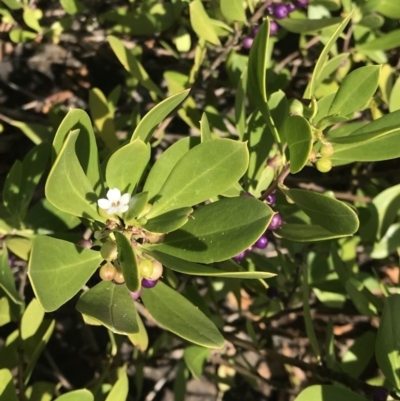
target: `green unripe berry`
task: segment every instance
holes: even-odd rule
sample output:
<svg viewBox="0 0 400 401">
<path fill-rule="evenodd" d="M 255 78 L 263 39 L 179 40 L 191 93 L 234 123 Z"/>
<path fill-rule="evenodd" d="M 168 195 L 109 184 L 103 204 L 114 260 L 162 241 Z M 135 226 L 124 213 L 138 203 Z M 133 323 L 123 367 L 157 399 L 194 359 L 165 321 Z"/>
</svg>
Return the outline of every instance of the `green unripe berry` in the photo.
<svg viewBox="0 0 400 401">
<path fill-rule="evenodd" d="M 162 275 L 163 271 L 163 267 L 161 263 L 157 260 L 154 259 L 152 260 L 153 270 L 150 276 L 149 277 L 145 277 L 148 278 L 150 280 L 158 280 Z"/>
<path fill-rule="evenodd" d="M 117 271 L 113 280 L 115 282 L 113 283 L 119 284 L 123 284 L 125 282 L 123 274 L 121 271 Z"/>
<path fill-rule="evenodd" d="M 117 249 L 116 243 L 110 241 L 106 241 L 102 246 L 100 250 L 100 253 L 103 259 L 109 261 L 114 260 L 116 259 L 118 254 Z"/>
<path fill-rule="evenodd" d="M 332 168 L 332 163 L 330 159 L 326 158 L 319 158 L 321 159 L 317 160 L 315 164 L 317 169 L 321 172 L 324 173 L 329 172 Z"/>
<path fill-rule="evenodd" d="M 289 107 L 289 113 L 292 115 L 296 115 L 303 116 L 304 106 L 300 101 L 296 99 L 292 99 L 290 104 Z"/>
<path fill-rule="evenodd" d="M 110 263 L 107 263 L 102 266 L 101 267 L 99 273 L 101 279 L 105 281 L 111 281 L 115 279 L 117 272 L 116 268 Z"/>
<path fill-rule="evenodd" d="M 139 270 L 141 277 L 145 277 L 146 278 L 150 277 L 153 272 L 153 263 L 149 259 L 143 258 L 139 263 Z"/>
<path fill-rule="evenodd" d="M 333 155 L 334 151 L 334 150 L 333 146 L 329 143 L 326 143 L 321 147 L 320 152 L 321 157 L 326 158 L 327 158 Z"/>
</svg>

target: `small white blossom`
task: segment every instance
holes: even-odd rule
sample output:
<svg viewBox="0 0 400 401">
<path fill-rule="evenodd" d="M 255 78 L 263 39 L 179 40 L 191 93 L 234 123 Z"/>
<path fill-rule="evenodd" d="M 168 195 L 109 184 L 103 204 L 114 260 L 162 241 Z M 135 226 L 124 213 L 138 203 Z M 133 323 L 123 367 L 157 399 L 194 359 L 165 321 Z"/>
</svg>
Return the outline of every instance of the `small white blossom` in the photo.
<svg viewBox="0 0 400 401">
<path fill-rule="evenodd" d="M 106 210 L 107 215 L 113 215 L 119 213 L 124 213 L 128 210 L 129 206 L 129 202 L 132 196 L 128 193 L 126 193 L 121 196 L 121 192 L 118 188 L 108 189 L 107 195 L 107 199 L 102 198 L 97 201 L 99 208 Z"/>
</svg>

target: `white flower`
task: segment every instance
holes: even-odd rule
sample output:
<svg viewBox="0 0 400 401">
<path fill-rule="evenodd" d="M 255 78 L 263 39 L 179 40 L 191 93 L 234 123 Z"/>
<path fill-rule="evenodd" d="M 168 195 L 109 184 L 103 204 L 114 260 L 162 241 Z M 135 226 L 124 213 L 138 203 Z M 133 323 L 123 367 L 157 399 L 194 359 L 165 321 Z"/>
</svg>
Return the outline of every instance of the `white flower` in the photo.
<svg viewBox="0 0 400 401">
<path fill-rule="evenodd" d="M 107 199 L 102 198 L 97 201 L 99 208 L 106 210 L 107 215 L 113 215 L 119 213 L 124 213 L 128 210 L 129 206 L 129 202 L 132 196 L 128 193 L 126 193 L 121 196 L 121 192 L 118 188 L 108 189 L 107 195 Z"/>
</svg>

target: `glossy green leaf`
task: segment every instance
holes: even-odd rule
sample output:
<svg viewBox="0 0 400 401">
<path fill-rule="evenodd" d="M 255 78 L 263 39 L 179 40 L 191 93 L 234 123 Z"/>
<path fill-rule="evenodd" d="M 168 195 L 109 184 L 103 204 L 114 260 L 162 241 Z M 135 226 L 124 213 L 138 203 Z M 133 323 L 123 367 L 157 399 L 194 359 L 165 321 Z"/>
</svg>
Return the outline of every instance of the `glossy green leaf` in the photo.
<svg viewBox="0 0 400 401">
<path fill-rule="evenodd" d="M 23 43 L 34 40 L 37 36 L 38 34 L 35 32 L 25 30 L 16 28 L 12 30 L 11 29 L 9 36 L 12 42 L 17 43 Z"/>
<path fill-rule="evenodd" d="M 400 366 L 400 357 L 399 353 L 400 345 L 400 321 L 398 318 L 398 312 L 400 309 L 400 294 L 394 294 L 386 298 L 385 304 L 382 315 L 375 345 L 375 355 L 379 366 L 385 376 L 396 388 L 400 388 L 400 378 L 399 374 Z"/>
<path fill-rule="evenodd" d="M 72 130 L 79 129 L 79 135 L 76 141 L 75 148 L 76 155 L 83 170 L 91 185 L 96 189 L 101 185 L 100 171 L 99 166 L 98 152 L 95 135 L 92 126 L 91 121 L 88 115 L 84 110 L 76 109 L 72 109 L 67 114 L 62 121 L 57 131 L 53 143 L 52 162 L 53 164 L 60 153 L 67 137 Z"/>
<path fill-rule="evenodd" d="M 0 287 L 10 298 L 14 303 L 21 304 L 23 303 L 23 299 L 16 289 L 14 277 L 8 262 L 8 255 L 7 248 L 3 247 L 0 251 Z"/>
<path fill-rule="evenodd" d="M 281 26 L 290 32 L 299 33 L 308 33 L 318 31 L 336 24 L 340 24 L 343 20 L 342 18 L 338 17 L 332 18 L 311 19 L 297 18 L 288 18 L 282 19 L 277 21 Z"/>
<path fill-rule="evenodd" d="M 260 279 L 269 278 L 275 276 L 275 273 L 260 271 L 244 271 L 239 269 L 235 271 L 222 270 L 211 267 L 207 265 L 202 265 L 172 256 L 156 250 L 152 250 L 148 253 L 165 266 L 173 270 L 183 274 L 204 276 L 243 279 Z"/>
<path fill-rule="evenodd" d="M 50 401 L 53 399 L 53 395 L 56 391 L 56 384 L 48 382 L 42 381 L 37 381 L 28 387 L 25 392 L 26 396 L 29 401 Z"/>
<path fill-rule="evenodd" d="M 392 112 L 399 110 L 400 110 L 400 78 L 397 78 L 397 79 L 394 85 L 390 94 L 389 105 L 389 111 Z"/>
<path fill-rule="evenodd" d="M 167 235 L 162 243 L 154 245 L 148 245 L 149 249 L 153 249 L 189 261 L 203 263 L 210 263 L 225 260 L 234 256 L 250 246 L 261 236 L 266 229 L 272 217 L 273 212 L 267 205 L 253 198 L 243 197 L 228 198 L 206 205 L 194 211 L 193 217 L 181 228 Z"/>
<path fill-rule="evenodd" d="M 140 122 L 137 126 L 132 136 L 131 141 L 133 141 L 137 139 L 141 139 L 145 143 L 149 142 L 154 131 L 157 126 L 175 109 L 189 96 L 190 88 L 181 92 L 176 93 L 173 95 L 162 101 L 154 107 L 142 118 Z"/>
<path fill-rule="evenodd" d="M 356 214 L 352 208 L 346 204 L 342 202 L 324 195 L 315 193 L 310 191 L 296 189 L 288 190 L 281 189 L 283 193 L 294 201 L 294 203 L 310 217 L 313 223 L 335 234 L 346 236 L 353 234 L 358 230 L 359 222 Z"/>
<path fill-rule="evenodd" d="M 113 116 L 109 109 L 107 100 L 105 96 L 101 90 L 97 88 L 92 88 L 89 93 L 89 102 L 90 112 L 95 126 L 100 137 L 108 148 L 112 151 L 118 148 L 119 143 L 116 136 L 114 124 L 113 120 Z"/>
<path fill-rule="evenodd" d="M 316 84 L 318 86 L 319 83 L 328 78 L 339 69 L 342 65 L 344 63 L 348 62 L 349 57 L 351 53 L 342 53 L 335 56 L 328 60 L 322 68 Z"/>
<path fill-rule="evenodd" d="M 17 236 L 7 236 L 5 240 L 6 245 L 9 250 L 23 260 L 27 261 L 32 247 L 32 241 L 30 238 L 26 238 Z"/>
<path fill-rule="evenodd" d="M 379 78 L 380 66 L 365 66 L 355 70 L 345 77 L 337 92 L 329 110 L 330 115 L 336 114 L 344 116 L 350 115 L 354 112 L 359 110 L 366 106 L 369 101 L 370 101 L 378 86 Z"/>
<path fill-rule="evenodd" d="M 330 51 L 332 47 L 335 43 L 348 24 L 352 17 L 352 12 L 350 12 L 346 18 L 341 22 L 325 45 L 322 51 L 319 56 L 312 75 L 310 83 L 305 92 L 303 97 L 306 99 L 310 99 L 314 97 L 317 84 L 318 81 L 327 59 Z"/>
<path fill-rule="evenodd" d="M 200 380 L 203 370 L 203 366 L 210 354 L 210 349 L 198 346 L 190 346 L 185 348 L 183 356 L 185 363 L 195 379 Z"/>
<path fill-rule="evenodd" d="M 137 292 L 140 288 L 140 280 L 139 271 L 138 267 L 137 260 L 134 250 L 131 243 L 128 238 L 121 233 L 115 230 L 114 234 L 116 239 L 118 251 L 118 260 L 120 264 L 124 277 L 126 286 L 129 290 L 133 292 Z"/>
<path fill-rule="evenodd" d="M 79 162 L 75 150 L 75 145 L 79 134 L 79 130 L 75 130 L 70 132 L 49 174 L 45 188 L 46 197 L 54 206 L 63 211 L 79 217 L 90 218 L 99 221 L 106 220 L 98 214 L 97 207 L 97 196 L 94 191 Z"/>
<path fill-rule="evenodd" d="M 0 296 L 0 327 L 4 326 L 12 321 L 12 316 L 11 303 L 10 299 L 6 296 L 2 296 L 3 292 Z"/>
<path fill-rule="evenodd" d="M 377 310 L 375 306 L 367 297 L 364 290 L 366 290 L 363 283 L 352 277 L 350 277 L 346 282 L 345 288 L 348 294 L 354 305 L 361 314 L 372 317 L 377 314 Z"/>
<path fill-rule="evenodd" d="M 121 375 L 113 386 L 107 397 L 105 401 L 126 401 L 128 396 L 129 386 L 128 378 L 126 374 L 127 373 L 125 373 Z"/>
<path fill-rule="evenodd" d="M 247 88 L 249 98 L 253 101 L 264 117 L 265 119 L 269 119 L 269 112 L 267 104 L 267 93 L 266 72 L 268 60 L 268 52 L 269 32 L 270 26 L 268 17 L 266 18 L 259 28 L 250 50 L 248 62 L 248 71 L 247 75 L 248 79 Z"/>
<path fill-rule="evenodd" d="M 79 389 L 81 390 L 74 390 L 60 396 L 55 399 L 55 401 L 94 401 L 94 397 L 92 393 L 88 390 L 84 389 Z"/>
<path fill-rule="evenodd" d="M 149 200 L 152 200 L 158 193 L 173 169 L 180 159 L 192 148 L 200 143 L 199 138 L 191 137 L 187 137 L 176 142 L 163 152 L 163 153 L 156 161 L 150 171 L 144 186 L 143 191 L 147 191 Z"/>
<path fill-rule="evenodd" d="M 228 22 L 232 22 L 237 21 L 246 23 L 247 21 L 245 13 L 244 2 L 241 0 L 220 0 L 220 4 L 221 12 Z"/>
<path fill-rule="evenodd" d="M 116 188 L 120 189 L 122 193 L 127 193 L 132 194 L 139 182 L 146 168 L 150 158 L 150 148 L 142 140 L 138 139 L 125 145 L 114 152 L 108 160 L 105 173 L 107 184 L 109 188 Z"/>
<path fill-rule="evenodd" d="M 203 112 L 200 124 L 201 142 L 205 142 L 209 140 L 212 140 L 212 135 L 209 124 L 207 116 L 207 114 Z"/>
<path fill-rule="evenodd" d="M 37 145 L 43 142 L 51 142 L 52 138 L 53 131 L 52 127 L 43 124 L 26 122 L 22 121 L 13 120 L 9 120 L 8 123 L 22 131 L 24 135 L 28 137 L 35 145 Z"/>
<path fill-rule="evenodd" d="M 126 70 L 134 77 L 147 89 L 148 89 L 155 99 L 164 97 L 163 93 L 160 89 L 151 79 L 146 71 L 141 64 L 130 50 L 126 48 L 121 40 L 113 36 L 108 36 L 107 39 L 111 47 L 118 59 Z"/>
<path fill-rule="evenodd" d="M 84 11 L 85 7 L 80 0 L 60 0 L 60 3 L 63 8 L 68 14 L 73 15 Z"/>
<path fill-rule="evenodd" d="M 103 281 L 98 284 L 83 294 L 76 305 L 76 309 L 80 312 L 101 322 L 102 324 L 115 333 L 124 334 L 136 333 L 139 329 L 136 316 L 135 306 L 129 291 L 125 285 L 118 285 L 108 281 Z"/>
<path fill-rule="evenodd" d="M 245 172 L 248 164 L 248 151 L 245 143 L 238 142 L 228 139 L 216 139 L 199 144 L 187 152 L 176 164 L 162 187 L 157 195 L 155 203 L 146 218 L 150 218 L 178 208 L 196 205 L 221 193 L 233 186 L 242 176 Z"/>
<path fill-rule="evenodd" d="M 18 401 L 17 393 L 13 382 L 13 377 L 11 373 L 8 369 L 0 369 L 0 401 Z"/>
<path fill-rule="evenodd" d="M 207 348 L 221 348 L 224 343 L 224 339 L 213 323 L 195 306 L 180 294 L 163 283 L 160 280 L 155 287 L 151 289 L 143 289 L 141 297 L 147 309 L 154 319 L 161 325 L 168 330 L 189 341 Z"/>
<path fill-rule="evenodd" d="M 293 174 L 301 171 L 308 161 L 312 148 L 313 142 L 313 138 L 310 124 L 308 122 L 304 117 L 296 115 L 288 117 L 285 121 L 284 126 L 284 130 L 290 154 L 290 172 Z"/>
<path fill-rule="evenodd" d="M 27 7 L 24 7 L 23 15 L 23 19 L 26 25 L 33 30 L 37 32 L 41 32 L 43 30 L 39 22 L 43 15 L 41 9 L 36 9 L 28 7 L 30 6 L 25 6 Z"/>
<path fill-rule="evenodd" d="M 190 3 L 190 21 L 193 29 L 197 36 L 215 45 L 219 45 L 221 44 L 217 34 L 205 9 L 201 0 L 195 0 Z"/>
<path fill-rule="evenodd" d="M 73 297 L 86 283 L 100 265 L 102 258 L 99 252 L 94 251 L 76 246 L 68 242 L 44 236 L 37 236 L 34 241 L 29 262 L 28 270 L 28 274 L 36 296 L 45 311 L 49 312 L 57 309 Z M 48 285 L 50 280 L 52 285 Z"/>
<path fill-rule="evenodd" d="M 22 8 L 24 6 L 17 0 L 1 0 L 6 6 L 12 10 L 17 10 Z"/>
<path fill-rule="evenodd" d="M 396 29 L 398 30 L 393 30 L 376 39 L 367 42 L 355 47 L 359 51 L 373 51 L 378 50 L 383 51 L 387 51 L 398 47 L 400 40 L 400 29 Z"/>
<path fill-rule="evenodd" d="M 299 394 L 295 399 L 295 401 L 336 401 L 340 400 L 357 401 L 367 401 L 366 398 L 345 388 L 332 385 L 315 385 L 308 387 Z"/>
<path fill-rule="evenodd" d="M 374 356 L 375 335 L 372 331 L 367 331 L 358 337 L 349 349 L 345 353 L 342 358 L 340 368 L 341 366 L 342 371 L 347 373 L 354 377 L 359 377 L 363 372 L 369 363 L 372 357 Z"/>
<path fill-rule="evenodd" d="M 247 75 L 247 67 L 242 73 L 239 81 L 237 85 L 235 100 L 235 119 L 236 127 L 240 140 L 244 140 L 243 139 L 246 129 L 246 95 L 248 78 Z"/>
<path fill-rule="evenodd" d="M 33 336 L 38 330 L 44 318 L 45 312 L 37 300 L 34 297 L 27 307 L 23 314 L 21 321 L 20 331 L 22 340 L 25 340 Z"/>
<path fill-rule="evenodd" d="M 399 19 L 400 17 L 400 5 L 398 2 L 391 0 L 380 0 L 377 5 L 377 11 L 379 12 L 386 17 L 394 19 Z"/>
<path fill-rule="evenodd" d="M 136 310 L 136 317 L 138 325 L 138 332 L 129 334 L 128 335 L 129 340 L 131 341 L 133 345 L 143 352 L 147 350 L 149 344 L 149 340 L 146 328 L 140 316 Z"/>
<path fill-rule="evenodd" d="M 124 222 L 129 225 L 134 223 L 136 218 L 145 208 L 147 204 L 148 200 L 148 192 L 141 192 L 132 196 L 132 197 L 129 203 L 129 208 L 127 212 L 125 213 L 124 218 Z"/>
<path fill-rule="evenodd" d="M 153 218 L 148 220 L 143 226 L 147 231 L 158 233 L 168 233 L 173 231 L 183 226 L 188 220 L 190 215 L 194 210 L 190 207 L 184 207 L 182 208 L 176 209 L 157 216 Z"/>
<path fill-rule="evenodd" d="M 397 250 L 400 246 L 400 223 L 396 223 L 390 225 L 385 233 L 381 239 L 373 244 L 373 248 L 370 252 L 370 256 L 374 259 L 383 259 L 387 257 Z"/>
</svg>

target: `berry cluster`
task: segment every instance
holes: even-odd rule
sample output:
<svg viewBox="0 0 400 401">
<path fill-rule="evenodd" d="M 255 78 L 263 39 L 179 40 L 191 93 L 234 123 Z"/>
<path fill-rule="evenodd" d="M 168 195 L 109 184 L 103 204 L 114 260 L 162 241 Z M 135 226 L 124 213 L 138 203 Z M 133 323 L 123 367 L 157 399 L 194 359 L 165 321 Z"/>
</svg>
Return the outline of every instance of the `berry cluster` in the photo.
<svg viewBox="0 0 400 401">
<path fill-rule="evenodd" d="M 247 253 L 252 252 L 254 248 L 261 249 L 265 249 L 268 245 L 268 239 L 265 232 L 255 243 L 244 251 L 240 253 L 233 258 L 236 261 L 241 261 L 245 257 Z M 275 213 L 271 220 L 271 221 L 267 229 L 271 231 L 278 229 L 282 225 L 283 221 L 282 217 L 279 213 Z M 266 198 L 267 203 L 274 206 L 276 199 L 276 194 L 271 194 Z M 252 196 L 251 194 L 245 193 L 244 196 Z"/>
<path fill-rule="evenodd" d="M 268 13 L 276 19 L 282 19 L 286 18 L 289 14 L 297 9 L 307 7 L 309 0 L 298 0 L 291 3 L 274 3 L 267 7 Z M 251 32 L 251 34 L 243 39 L 242 43 L 242 47 L 246 49 L 250 49 L 253 43 L 255 35 L 256 35 L 259 29 L 259 26 L 256 26 Z M 279 31 L 279 26 L 276 21 L 272 20 L 270 23 L 270 36 L 274 35 Z"/>
</svg>

